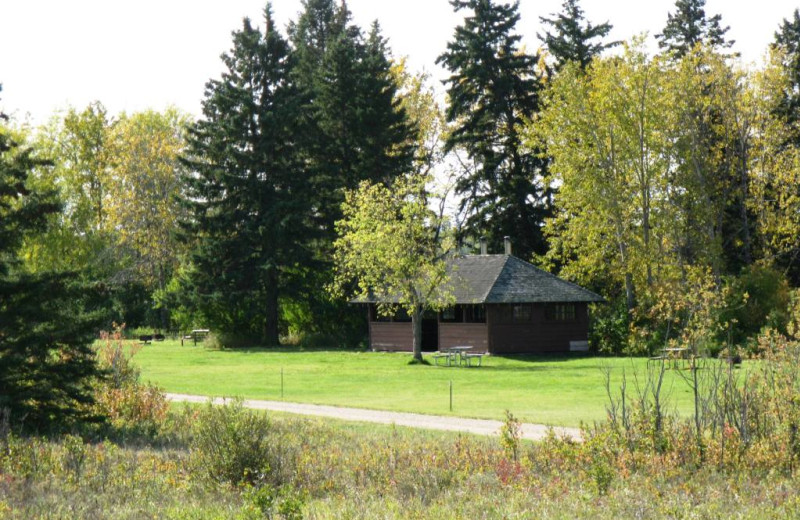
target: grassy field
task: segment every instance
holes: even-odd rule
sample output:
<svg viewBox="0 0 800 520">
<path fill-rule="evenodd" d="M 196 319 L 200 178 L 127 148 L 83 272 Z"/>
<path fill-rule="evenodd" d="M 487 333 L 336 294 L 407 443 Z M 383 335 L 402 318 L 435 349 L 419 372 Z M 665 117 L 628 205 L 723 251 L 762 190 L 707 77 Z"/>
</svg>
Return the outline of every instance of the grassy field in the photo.
<svg viewBox="0 0 800 520">
<path fill-rule="evenodd" d="M 524 421 L 565 426 L 578 426 L 581 421 L 601 420 L 605 415 L 606 395 L 604 369 L 611 369 L 612 388 L 618 387 L 624 369 L 632 388 L 631 376 L 635 371 L 641 377 L 646 370 L 646 359 L 583 357 L 488 357 L 481 368 L 456 368 L 410 365 L 408 354 L 341 351 L 301 351 L 286 349 L 211 350 L 200 346 L 181 346 L 176 340 L 145 346 L 133 360 L 141 368 L 143 380 L 152 382 L 171 392 L 277 400 L 281 399 L 281 371 L 283 371 L 283 399 L 289 401 L 433 414 L 500 419 L 507 409 Z M 676 371 L 667 372 L 665 388 L 672 404 L 680 411 L 689 409 L 690 396 L 688 386 Z M 449 411 L 449 384 L 453 382 L 453 412 Z"/>
</svg>

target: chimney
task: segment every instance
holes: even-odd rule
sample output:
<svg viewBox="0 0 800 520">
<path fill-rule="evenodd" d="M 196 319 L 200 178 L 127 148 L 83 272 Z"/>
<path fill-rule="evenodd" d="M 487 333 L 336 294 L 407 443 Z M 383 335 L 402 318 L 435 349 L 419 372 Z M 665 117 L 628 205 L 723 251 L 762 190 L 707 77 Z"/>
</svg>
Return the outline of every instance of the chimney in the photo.
<svg viewBox="0 0 800 520">
<path fill-rule="evenodd" d="M 511 240 L 509 236 L 504 236 L 504 247 L 505 255 L 511 255 L 512 253 L 511 244 Z"/>
<path fill-rule="evenodd" d="M 485 237 L 480 237 L 480 254 L 483 255 L 487 255 L 487 241 Z"/>
</svg>

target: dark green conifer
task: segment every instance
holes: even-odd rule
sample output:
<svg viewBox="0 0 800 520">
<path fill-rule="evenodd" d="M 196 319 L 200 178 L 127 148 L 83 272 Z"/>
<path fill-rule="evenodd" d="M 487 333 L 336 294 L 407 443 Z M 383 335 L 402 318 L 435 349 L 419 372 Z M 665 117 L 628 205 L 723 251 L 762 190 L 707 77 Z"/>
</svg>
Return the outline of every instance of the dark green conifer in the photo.
<svg viewBox="0 0 800 520">
<path fill-rule="evenodd" d="M 298 21 L 290 26 L 290 34 L 297 58 L 296 72 L 293 77 L 306 102 L 305 148 L 319 199 L 317 205 L 318 215 L 329 239 L 333 238 L 333 223 L 340 218 L 344 189 L 354 189 L 361 180 L 388 181 L 410 170 L 413 158 L 413 131 L 397 98 L 397 88 L 390 74 L 389 52 L 376 22 L 365 39 L 360 29 L 351 23 L 351 15 L 344 3 L 337 6 L 330 0 L 306 0 Z"/>
<path fill-rule="evenodd" d="M 18 254 L 20 245 L 28 235 L 45 231 L 51 217 L 62 210 L 55 193 L 35 190 L 30 187 L 29 177 L 33 169 L 46 166 L 44 162 L 35 158 L 32 150 L 18 145 L 5 127 L 0 126 L 0 410 L 9 414 L 12 420 L 32 429 L 45 430 L 64 429 L 74 421 L 89 419 L 88 406 L 92 401 L 91 380 L 99 374 L 91 346 L 97 323 L 97 314 L 86 313 L 92 294 L 77 282 L 77 276 L 71 273 L 49 273 L 31 274 L 24 272 Z"/>
<path fill-rule="evenodd" d="M 784 19 L 779 29 L 775 34 L 775 40 L 772 46 L 783 52 L 783 65 L 789 77 L 789 83 L 782 94 L 782 98 L 778 110 L 778 116 L 787 124 L 791 134 L 787 139 L 796 146 L 800 146 L 800 9 L 795 9 L 792 19 Z"/>
<path fill-rule="evenodd" d="M 586 68 L 594 57 L 600 54 L 606 49 L 616 46 L 621 42 L 601 42 L 611 30 L 613 26 L 607 21 L 596 26 L 585 20 L 584 13 L 579 4 L 578 0 L 564 0 L 561 13 L 553 14 L 550 18 L 540 17 L 541 23 L 552 28 L 553 32 L 548 31 L 536 35 L 545 45 L 555 60 L 555 69 L 559 70 L 565 64 L 570 61 L 578 62 L 582 69 Z M 601 41 L 592 42 L 597 39 L 601 39 Z"/>
<path fill-rule="evenodd" d="M 293 63 L 288 43 L 275 29 L 269 4 L 265 10 L 265 28 L 263 33 L 246 19 L 241 30 L 233 33 L 233 47 L 223 58 L 226 69 L 221 78 L 207 83 L 202 118 L 190 129 L 186 162 L 194 173 L 186 179 L 188 195 L 186 202 L 192 218 L 185 224 L 184 238 L 193 244 L 193 289 L 197 304 L 214 328 L 227 336 L 269 345 L 278 344 L 279 299 L 291 286 L 293 268 L 307 257 L 305 243 L 309 232 L 310 188 L 298 149 L 297 128 L 300 100 L 290 78 Z"/>
<path fill-rule="evenodd" d="M 705 0 L 676 0 L 674 13 L 668 13 L 668 19 L 662 33 L 656 35 L 660 48 L 677 57 L 683 56 L 690 52 L 696 45 L 701 43 L 709 48 L 720 49 L 728 48 L 733 45 L 734 41 L 725 39 L 725 34 L 730 27 L 722 27 L 720 13 L 708 18 L 705 12 Z"/>
<path fill-rule="evenodd" d="M 547 161 L 539 156 L 538 151 L 524 148 L 519 133 L 521 124 L 537 112 L 542 82 L 535 69 L 536 58 L 519 49 L 520 36 L 513 32 L 519 20 L 518 4 L 497 4 L 490 0 L 451 0 L 457 11 L 468 9 L 472 12 L 457 29 L 445 52 L 437 59 L 451 74 L 446 81 L 449 100 L 446 117 L 454 125 L 446 143 L 447 150 L 463 150 L 475 166 L 457 180 L 456 191 L 462 198 L 460 209 L 468 211 L 464 233 L 474 236 L 487 235 L 493 250 L 500 251 L 504 235 L 512 236 L 516 253 L 523 257 L 543 252 L 545 246 L 541 228 L 547 209 L 543 196 L 542 179 L 546 175 Z"/>
</svg>

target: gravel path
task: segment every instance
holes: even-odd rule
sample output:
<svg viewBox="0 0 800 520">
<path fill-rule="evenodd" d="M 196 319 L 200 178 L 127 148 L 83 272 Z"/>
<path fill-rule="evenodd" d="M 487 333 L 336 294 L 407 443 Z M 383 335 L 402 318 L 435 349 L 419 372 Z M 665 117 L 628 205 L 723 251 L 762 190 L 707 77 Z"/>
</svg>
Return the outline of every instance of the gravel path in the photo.
<svg viewBox="0 0 800 520">
<path fill-rule="evenodd" d="M 243 405 L 248 408 L 278 411 L 297 414 L 327 417 L 344 420 L 389 424 L 418 428 L 472 433 L 482 435 L 498 435 L 502 422 L 494 420 L 474 419 L 456 417 L 427 415 L 412 413 L 384 411 L 278 401 L 256 400 L 244 400 Z M 526 439 L 539 440 L 545 437 L 550 427 L 538 424 L 522 423 L 521 436 Z M 177 402 L 206 403 L 210 398 L 206 396 L 167 393 L 166 396 L 169 400 Z M 578 440 L 582 437 L 578 428 L 552 427 L 556 434 Z M 216 404 L 222 404 L 228 400 L 224 398 L 214 398 L 212 402 Z"/>
</svg>

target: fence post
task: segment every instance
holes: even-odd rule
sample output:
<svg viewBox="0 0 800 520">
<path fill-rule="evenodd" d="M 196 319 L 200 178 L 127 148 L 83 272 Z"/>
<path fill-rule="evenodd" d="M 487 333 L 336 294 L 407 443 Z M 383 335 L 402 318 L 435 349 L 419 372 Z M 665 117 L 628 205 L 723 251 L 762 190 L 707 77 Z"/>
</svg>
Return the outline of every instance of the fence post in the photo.
<svg viewBox="0 0 800 520">
<path fill-rule="evenodd" d="M 282 400 L 284 397 L 284 372 L 282 367 L 281 370 L 280 374 L 281 380 L 281 391 L 280 395 Z"/>
<path fill-rule="evenodd" d="M 449 409 L 451 413 L 453 410 L 453 387 L 452 380 L 450 380 L 449 383 Z"/>
</svg>

